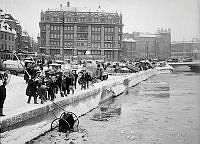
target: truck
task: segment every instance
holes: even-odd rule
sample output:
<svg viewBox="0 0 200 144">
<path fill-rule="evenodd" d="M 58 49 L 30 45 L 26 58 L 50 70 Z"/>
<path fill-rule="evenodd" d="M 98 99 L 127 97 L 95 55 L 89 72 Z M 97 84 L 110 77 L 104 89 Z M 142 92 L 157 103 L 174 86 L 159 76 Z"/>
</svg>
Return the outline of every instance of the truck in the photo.
<svg viewBox="0 0 200 144">
<path fill-rule="evenodd" d="M 91 76 L 101 80 L 107 80 L 108 78 L 108 73 L 105 71 L 104 70 L 102 66 L 101 68 L 101 64 L 96 62 L 97 61 L 91 60 L 86 60 L 84 66 L 87 72 L 88 71 L 91 75 Z M 100 66 L 100 68 L 98 68 L 98 63 Z"/>
</svg>

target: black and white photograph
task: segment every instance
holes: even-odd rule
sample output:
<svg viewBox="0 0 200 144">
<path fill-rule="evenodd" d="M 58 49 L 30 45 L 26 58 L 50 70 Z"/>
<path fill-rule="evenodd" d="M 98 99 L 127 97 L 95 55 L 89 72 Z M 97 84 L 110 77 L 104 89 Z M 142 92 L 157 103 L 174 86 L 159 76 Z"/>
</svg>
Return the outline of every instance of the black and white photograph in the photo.
<svg viewBox="0 0 200 144">
<path fill-rule="evenodd" d="M 0 0 L 0 144 L 200 144 L 200 0 Z"/>
</svg>

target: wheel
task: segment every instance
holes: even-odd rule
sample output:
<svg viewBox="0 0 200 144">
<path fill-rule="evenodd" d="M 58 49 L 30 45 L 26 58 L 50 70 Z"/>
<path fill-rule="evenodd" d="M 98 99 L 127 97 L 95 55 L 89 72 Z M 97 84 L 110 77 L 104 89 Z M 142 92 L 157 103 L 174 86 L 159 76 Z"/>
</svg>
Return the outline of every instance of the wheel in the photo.
<svg viewBox="0 0 200 144">
<path fill-rule="evenodd" d="M 61 126 L 60 128 L 59 124 L 61 121 L 62 123 L 65 127 L 66 130 L 70 130 L 70 126 L 68 122 L 65 120 L 60 118 L 56 118 L 56 119 L 52 121 L 51 126 L 51 130 L 56 129 L 59 131 L 61 131 Z"/>
<path fill-rule="evenodd" d="M 60 117 L 61 119 L 65 119 L 64 116 L 64 115 L 69 114 L 70 115 L 71 114 L 74 120 L 73 129 L 71 126 L 71 130 L 74 131 L 78 129 L 79 121 L 78 117 L 72 112 L 63 112 Z M 70 124 L 68 121 L 69 125 L 70 125 Z"/>
</svg>

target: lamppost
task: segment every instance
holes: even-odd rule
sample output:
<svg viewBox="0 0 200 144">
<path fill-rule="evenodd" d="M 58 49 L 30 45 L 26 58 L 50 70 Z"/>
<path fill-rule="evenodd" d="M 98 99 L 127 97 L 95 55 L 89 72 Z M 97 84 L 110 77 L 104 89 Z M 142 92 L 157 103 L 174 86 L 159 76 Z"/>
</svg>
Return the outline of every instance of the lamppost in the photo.
<svg viewBox="0 0 200 144">
<path fill-rule="evenodd" d="M 114 61 L 114 53 L 113 40 L 113 34 L 111 37 L 112 39 L 112 43 L 111 41 L 112 45 L 112 61 Z"/>
<path fill-rule="evenodd" d="M 62 8 L 62 59 L 64 62 L 64 10 Z"/>
</svg>

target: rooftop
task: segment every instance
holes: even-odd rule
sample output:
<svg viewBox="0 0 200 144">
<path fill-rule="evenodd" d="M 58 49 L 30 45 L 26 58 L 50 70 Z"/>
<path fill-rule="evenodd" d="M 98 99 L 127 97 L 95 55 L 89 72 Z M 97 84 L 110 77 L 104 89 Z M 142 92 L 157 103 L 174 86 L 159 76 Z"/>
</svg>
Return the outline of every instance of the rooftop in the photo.
<svg viewBox="0 0 200 144">
<path fill-rule="evenodd" d="M 16 31 L 9 26 L 5 21 L 0 21 L 0 31 L 2 32 L 6 32 L 14 34 L 16 34 Z"/>
<path fill-rule="evenodd" d="M 155 34 L 143 33 L 141 33 L 137 36 L 135 37 L 141 38 L 139 37 L 151 38 L 155 38 L 159 36 Z"/>
<path fill-rule="evenodd" d="M 121 41 L 130 42 L 135 42 L 137 41 L 132 38 L 125 38 Z"/>
<path fill-rule="evenodd" d="M 69 7 L 66 6 L 62 7 L 50 9 L 47 9 L 47 11 L 63 11 L 78 12 L 90 12 L 93 13 L 91 12 L 100 13 L 119 13 L 117 11 L 111 10 L 101 9 L 103 8 L 98 7 L 94 8 L 96 7 Z"/>
</svg>

